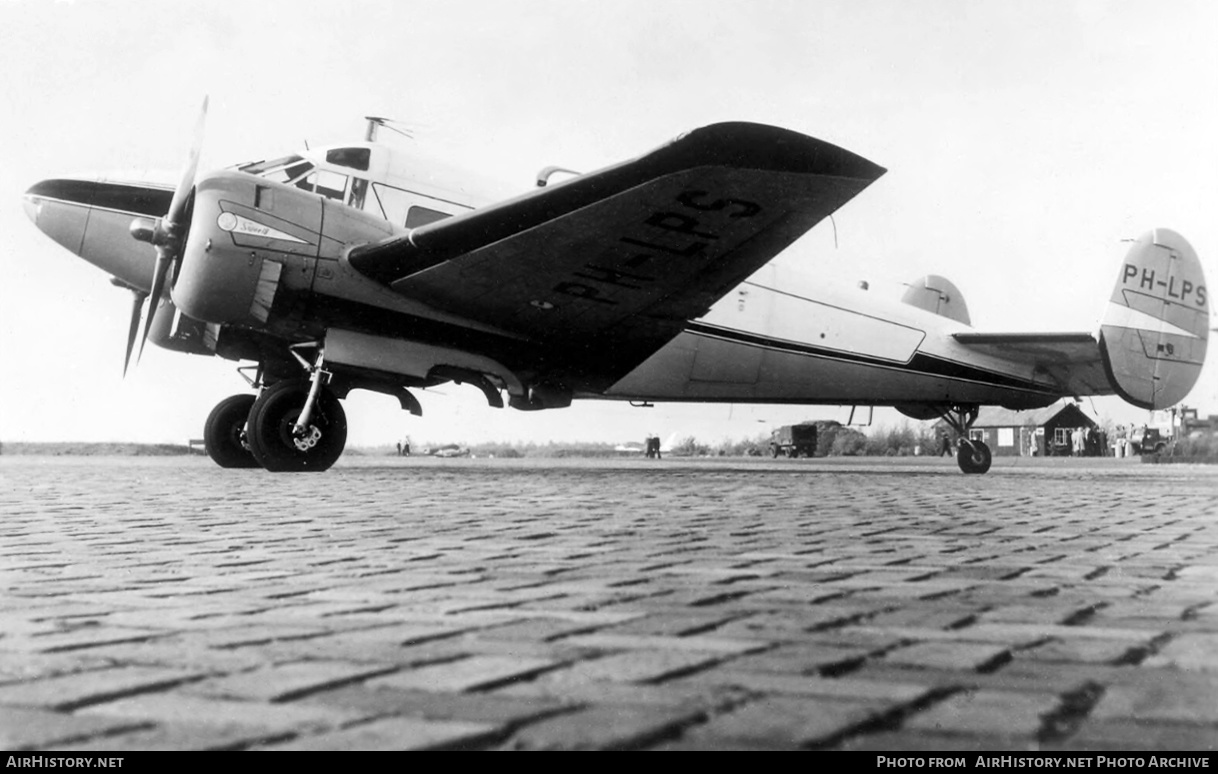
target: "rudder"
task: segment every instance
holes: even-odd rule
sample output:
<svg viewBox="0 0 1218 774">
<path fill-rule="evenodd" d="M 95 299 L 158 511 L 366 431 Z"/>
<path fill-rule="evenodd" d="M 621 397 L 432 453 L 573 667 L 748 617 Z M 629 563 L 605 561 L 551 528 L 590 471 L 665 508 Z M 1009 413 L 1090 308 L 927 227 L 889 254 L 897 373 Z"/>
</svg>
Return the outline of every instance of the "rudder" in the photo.
<svg viewBox="0 0 1218 774">
<path fill-rule="evenodd" d="M 1128 251 L 1101 325 L 1100 346 L 1109 380 L 1118 394 L 1131 404 L 1148 409 L 1167 408 L 1183 400 L 1195 384 L 1203 365 L 1207 346 L 1209 319 L 1208 296 L 1201 264 L 1195 251 L 1181 235 L 1168 229 L 1156 229 L 1141 236 Z"/>
</svg>

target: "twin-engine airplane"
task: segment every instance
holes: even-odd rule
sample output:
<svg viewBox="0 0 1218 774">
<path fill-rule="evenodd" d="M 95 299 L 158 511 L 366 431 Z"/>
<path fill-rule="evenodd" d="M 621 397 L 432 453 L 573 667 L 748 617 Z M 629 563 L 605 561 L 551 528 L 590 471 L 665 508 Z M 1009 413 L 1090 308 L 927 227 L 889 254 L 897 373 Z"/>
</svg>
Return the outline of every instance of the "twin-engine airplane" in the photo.
<svg viewBox="0 0 1218 774">
<path fill-rule="evenodd" d="M 374 139 L 380 119 L 371 119 L 366 140 L 196 175 L 202 116 L 190 160 L 176 189 L 95 179 L 48 179 L 27 190 L 24 207 L 39 229 L 135 294 L 126 362 L 138 338 L 143 300 L 151 298 L 141 337 L 170 350 L 253 362 L 252 394 L 235 395 L 215 406 L 204 427 L 208 454 L 221 466 L 287 471 L 326 471 L 342 454 L 348 429 L 340 399 L 356 388 L 396 395 L 404 411 L 422 413 L 411 390 L 449 382 L 475 384 L 493 406 L 530 410 L 566 407 L 575 399 L 862 405 L 891 405 L 914 419 L 945 418 L 963 438 L 957 462 L 965 473 L 985 473 L 992 453 L 967 433 L 983 403 L 1027 410 L 1066 396 L 1117 394 L 1138 407 L 1159 409 L 1183 400 L 1200 373 L 1208 340 L 1208 295 L 1198 257 L 1182 236 L 1166 229 L 1149 230 L 1128 249 L 1098 333 L 982 333 L 974 330 L 959 290 L 933 275 L 912 284 L 901 302 L 883 306 L 859 288 L 838 292 L 767 263 L 886 172 L 845 149 L 788 130 L 750 123 L 723 123 L 696 129 L 638 158 L 546 186 L 554 167 L 542 171 L 535 190 L 504 201 L 481 200 L 453 176 Z"/>
</svg>

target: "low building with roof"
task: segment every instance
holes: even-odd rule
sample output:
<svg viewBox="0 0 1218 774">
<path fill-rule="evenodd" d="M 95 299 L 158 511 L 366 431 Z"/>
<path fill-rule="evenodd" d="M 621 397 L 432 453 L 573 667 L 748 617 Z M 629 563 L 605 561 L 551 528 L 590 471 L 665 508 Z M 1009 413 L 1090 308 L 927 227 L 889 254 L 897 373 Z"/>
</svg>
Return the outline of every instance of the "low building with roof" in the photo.
<svg viewBox="0 0 1218 774">
<path fill-rule="evenodd" d="M 1101 436 L 1098 423 L 1090 417 L 1072 400 L 1064 399 L 1044 408 L 1016 411 L 994 406 L 982 406 L 970 430 L 970 439 L 983 441 L 995 456 L 1078 456 L 1074 443 L 1076 434 L 1081 432 L 1086 440 L 1084 456 L 1101 456 L 1106 453 L 1106 442 Z M 946 432 L 946 423 L 938 423 L 936 427 L 937 432 Z"/>
</svg>

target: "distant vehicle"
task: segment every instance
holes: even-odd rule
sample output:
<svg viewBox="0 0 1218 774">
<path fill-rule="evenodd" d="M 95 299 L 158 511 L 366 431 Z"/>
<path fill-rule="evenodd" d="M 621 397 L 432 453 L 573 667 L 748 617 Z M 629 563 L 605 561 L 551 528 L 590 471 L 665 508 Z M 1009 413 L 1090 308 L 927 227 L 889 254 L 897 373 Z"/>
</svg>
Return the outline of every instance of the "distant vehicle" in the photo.
<svg viewBox="0 0 1218 774">
<path fill-rule="evenodd" d="M 471 456 L 470 448 L 461 447 L 455 444 L 450 444 L 443 446 L 425 449 L 424 454 L 437 457 L 446 458 Z"/>
<path fill-rule="evenodd" d="M 772 456 L 776 458 L 781 455 L 791 457 L 812 457 L 815 453 L 817 446 L 817 429 L 815 425 L 789 425 L 773 430 L 770 449 Z"/>
<path fill-rule="evenodd" d="M 1130 440 L 1134 454 L 1160 454 L 1165 451 L 1172 440 L 1171 436 L 1162 429 L 1155 427 L 1142 427 L 1134 430 Z"/>
</svg>

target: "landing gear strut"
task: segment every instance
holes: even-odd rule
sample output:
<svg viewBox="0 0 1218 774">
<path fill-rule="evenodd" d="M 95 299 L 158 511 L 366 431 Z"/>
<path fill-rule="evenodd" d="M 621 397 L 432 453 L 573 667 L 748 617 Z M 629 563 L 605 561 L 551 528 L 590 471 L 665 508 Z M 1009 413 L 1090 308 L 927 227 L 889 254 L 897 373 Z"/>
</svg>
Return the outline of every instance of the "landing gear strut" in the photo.
<svg viewBox="0 0 1218 774">
<path fill-rule="evenodd" d="M 969 439 L 969 430 L 978 417 L 979 407 L 975 405 L 953 405 L 942 410 L 942 417 L 960 437 L 957 455 L 957 461 L 960 468 L 965 474 L 983 474 L 989 470 L 992 462 L 992 454 L 988 446 L 983 442 Z"/>
<path fill-rule="evenodd" d="M 337 397 L 326 385 L 332 374 L 324 369 L 324 351 L 318 343 L 292 345 L 288 350 L 309 375 L 305 378 L 285 379 L 263 388 L 250 409 L 246 426 L 246 435 L 251 453 L 259 465 L 273 472 L 323 471 L 332 466 L 342 453 L 346 442 L 347 428 L 345 413 Z M 310 362 L 300 355 L 297 349 L 317 349 L 315 360 Z"/>
</svg>

